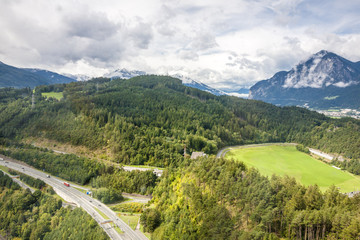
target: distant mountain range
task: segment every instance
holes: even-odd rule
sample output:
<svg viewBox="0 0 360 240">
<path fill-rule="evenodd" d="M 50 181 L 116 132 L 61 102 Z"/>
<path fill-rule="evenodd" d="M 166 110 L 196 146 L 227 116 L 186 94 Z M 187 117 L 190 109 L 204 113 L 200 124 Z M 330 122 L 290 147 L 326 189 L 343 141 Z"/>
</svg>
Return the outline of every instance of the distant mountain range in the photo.
<svg viewBox="0 0 360 240">
<path fill-rule="evenodd" d="M 17 68 L 0 62 L 0 87 L 8 87 L 21 88 L 28 87 L 33 88 L 40 85 L 47 85 L 63 83 L 67 83 L 75 81 L 86 81 L 92 78 L 88 76 L 82 75 L 60 74 L 46 70 L 39 69 L 23 68 Z M 222 91 L 211 87 L 203 83 L 194 80 L 190 78 L 179 74 L 171 76 L 182 80 L 184 85 L 202 90 L 208 92 L 217 96 L 224 95 L 231 95 L 239 97 L 246 98 L 249 90 L 247 89 L 241 89 L 237 91 L 229 92 Z M 124 69 L 119 69 L 104 75 L 103 77 L 114 79 L 120 78 L 125 79 L 129 79 L 134 77 L 143 75 L 147 75 L 147 73 L 143 71 L 135 70 L 130 70 Z"/>
<path fill-rule="evenodd" d="M 199 89 L 200 90 L 208 92 L 217 96 L 223 95 L 227 95 L 227 93 L 217 89 L 211 87 L 207 85 L 200 82 L 194 80 L 190 78 L 179 74 L 175 74 L 175 75 L 171 76 L 179 79 L 182 80 L 183 85 Z"/>
<path fill-rule="evenodd" d="M 89 76 L 84 74 L 69 74 L 66 73 L 62 74 L 62 75 L 75 80 L 78 81 L 86 81 L 91 79 L 92 77 Z"/>
<path fill-rule="evenodd" d="M 296 105 L 309 107 L 317 109 L 327 109 L 335 107 L 342 108 L 352 108 L 356 109 L 360 108 L 360 62 L 352 62 L 331 52 L 323 50 L 315 54 L 305 61 L 301 62 L 288 72 L 284 71 L 276 73 L 272 78 L 258 82 L 250 88 L 250 93 L 249 98 L 260 100 L 278 105 Z"/>
<path fill-rule="evenodd" d="M 226 95 L 227 93 L 217 89 L 211 87 L 207 85 L 180 74 L 176 74 L 171 76 L 181 80 L 185 86 L 187 86 L 199 89 L 213 94 L 218 96 L 222 95 Z M 103 76 L 105 77 L 113 79 L 120 78 L 125 79 L 129 79 L 133 77 L 144 75 L 147 75 L 147 73 L 143 71 L 134 70 L 130 71 L 126 69 L 122 68 L 124 69 L 119 69 Z"/>
<path fill-rule="evenodd" d="M 39 85 L 46 85 L 62 83 L 67 83 L 75 81 L 75 80 L 59 74 L 50 71 L 37 69 L 26 69 L 18 68 L 4 64 L 4 63 L 0 62 L 0 87 L 8 87 L 21 88 L 28 87 L 33 88 Z"/>
<path fill-rule="evenodd" d="M 130 71 L 126 70 L 128 69 L 122 68 L 124 69 L 119 69 L 105 75 L 104 76 L 104 77 L 113 79 L 120 78 L 125 79 L 129 79 L 133 77 L 144 75 L 148 74 L 147 73 L 143 71 L 134 70 Z"/>
</svg>

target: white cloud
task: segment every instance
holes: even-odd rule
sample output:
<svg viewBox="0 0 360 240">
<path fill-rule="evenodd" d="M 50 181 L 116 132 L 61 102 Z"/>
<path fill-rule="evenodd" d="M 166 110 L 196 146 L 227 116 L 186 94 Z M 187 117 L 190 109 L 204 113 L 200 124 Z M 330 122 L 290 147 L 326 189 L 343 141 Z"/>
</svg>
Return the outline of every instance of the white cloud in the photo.
<svg viewBox="0 0 360 240">
<path fill-rule="evenodd" d="M 157 73 L 179 72 L 215 87 L 228 88 L 239 88 L 243 86 L 249 86 L 262 79 L 269 78 L 279 70 L 288 70 L 301 60 L 322 49 L 332 51 L 353 61 L 360 61 L 360 21 L 358 15 L 360 8 L 360 1 L 350 0 L 345 3 L 339 0 L 330 1 L 290 0 L 202 0 L 196 1 L 158 0 L 106 1 L 84 0 L 54 1 L 36 0 L 20 0 L 14 1 L 0 0 L 0 27 L 2 31 L 0 38 L 0 61 L 17 66 L 26 67 L 39 67 L 57 71 L 95 75 L 104 73 L 110 69 L 123 67 Z"/>
<path fill-rule="evenodd" d="M 333 84 L 333 85 L 337 87 L 344 88 L 352 85 L 356 85 L 358 83 L 356 82 L 351 82 L 353 81 L 346 83 L 342 82 L 340 82 Z"/>
</svg>

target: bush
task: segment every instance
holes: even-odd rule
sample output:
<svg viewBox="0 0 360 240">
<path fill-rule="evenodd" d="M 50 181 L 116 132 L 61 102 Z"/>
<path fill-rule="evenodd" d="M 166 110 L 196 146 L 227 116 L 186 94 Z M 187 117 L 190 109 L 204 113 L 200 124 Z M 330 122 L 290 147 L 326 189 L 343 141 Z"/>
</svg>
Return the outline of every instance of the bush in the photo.
<svg viewBox="0 0 360 240">
<path fill-rule="evenodd" d="M 161 223 L 161 215 L 159 211 L 155 209 L 146 209 L 142 214 L 140 218 L 140 221 L 143 226 L 145 231 L 148 232 L 152 233 Z"/>
<path fill-rule="evenodd" d="M 110 189 L 104 188 L 100 188 L 100 189 L 93 191 L 93 196 L 102 202 L 106 204 L 116 202 L 124 199 L 122 195 L 121 196 L 121 192 L 112 188 Z"/>
<path fill-rule="evenodd" d="M 308 148 L 301 144 L 297 144 L 299 145 L 296 145 L 296 149 L 299 151 L 303 152 L 307 154 L 310 154 L 310 152 Z"/>
<path fill-rule="evenodd" d="M 143 208 L 144 204 L 140 203 L 133 202 L 131 203 L 125 203 L 117 205 L 111 208 L 112 210 L 122 212 L 143 213 Z"/>
</svg>

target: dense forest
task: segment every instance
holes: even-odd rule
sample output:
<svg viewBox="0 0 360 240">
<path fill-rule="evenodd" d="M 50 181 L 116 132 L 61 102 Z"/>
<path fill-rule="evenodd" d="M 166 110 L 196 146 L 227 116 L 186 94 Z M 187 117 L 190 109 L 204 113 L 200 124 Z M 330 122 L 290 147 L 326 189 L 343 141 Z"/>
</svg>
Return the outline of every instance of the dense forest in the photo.
<svg viewBox="0 0 360 240">
<path fill-rule="evenodd" d="M 66 180 L 72 181 L 81 185 L 88 184 L 95 188 L 100 188 L 94 191 L 94 196 L 105 203 L 117 201 L 122 199 L 121 192 L 145 194 L 151 194 L 158 181 L 158 177 L 151 171 L 141 171 L 137 170 L 129 172 L 110 164 L 106 164 L 83 157 L 80 157 L 73 154 L 56 154 L 50 150 L 36 147 L 26 144 L 12 144 L 6 143 L 6 149 L 0 149 L 0 153 L 13 158 L 24 162 L 38 169 L 42 170 Z M 21 178 L 31 185 L 34 184 L 34 187 L 40 188 L 44 183 L 40 180 L 28 180 L 32 178 L 20 173 Z"/>
<path fill-rule="evenodd" d="M 45 182 L 40 179 L 36 178 L 36 179 L 32 177 L 22 173 L 9 168 L 8 171 L 9 174 L 14 176 L 17 175 L 19 176 L 20 181 L 24 182 L 25 183 L 29 186 L 40 190 L 45 188 L 47 186 Z M 50 192 L 53 192 L 53 190 L 50 190 Z M 50 186 L 49 188 L 51 188 Z"/>
<path fill-rule="evenodd" d="M 56 198 L 37 189 L 33 194 L 28 190 L 24 190 L 8 176 L 4 174 L 0 170 L 0 235 L 6 239 L 13 239 L 17 238 L 26 239 L 91 239 L 109 239 L 103 231 L 91 217 L 84 211 L 79 208 L 74 209 L 62 207 L 62 202 Z"/>
<path fill-rule="evenodd" d="M 258 171 L 252 168 L 248 170 L 242 163 L 209 157 L 183 162 L 182 168 L 169 168 L 154 192 L 154 197 L 152 201 L 155 205 L 155 209 L 149 209 L 144 211 L 141 218 L 142 222 L 149 231 L 153 232 L 153 239 L 262 239 L 278 239 L 282 238 L 295 239 L 358 239 L 360 232 L 360 195 L 350 198 L 339 192 L 336 187 L 331 187 L 323 194 L 316 185 L 305 187 L 297 183 L 294 178 L 274 176 L 270 179 L 260 175 Z"/>
<path fill-rule="evenodd" d="M 127 80 L 119 79 L 113 80 L 102 78 L 84 82 L 37 87 L 35 91 L 35 103 L 33 107 L 31 99 L 32 91 L 28 89 L 0 89 L 0 142 L 9 139 L 20 142 L 23 138 L 30 137 L 54 140 L 58 142 L 84 146 L 90 151 L 99 150 L 106 154 L 105 158 L 115 162 L 127 164 L 145 164 L 163 167 L 179 164 L 183 158 L 185 144 L 189 155 L 192 151 L 203 151 L 209 154 L 214 154 L 223 146 L 249 143 L 272 142 L 295 142 L 329 152 L 338 153 L 350 158 L 358 158 L 360 154 L 360 121 L 353 119 L 330 119 L 318 113 L 295 107 L 278 107 L 258 101 L 248 100 L 226 96 L 219 97 L 182 85 L 180 80 L 163 76 L 141 76 Z M 41 92 L 62 92 L 64 97 L 62 100 L 41 97 Z"/>
<path fill-rule="evenodd" d="M 270 179 L 262 176 L 254 169 L 248 169 L 241 163 L 210 157 L 191 162 L 184 154 L 185 145 L 188 154 L 194 151 L 202 151 L 214 155 L 222 146 L 266 142 L 300 142 L 299 150 L 306 151 L 309 146 L 328 152 L 340 154 L 352 160 L 342 167 L 357 170 L 360 153 L 360 122 L 352 118 L 330 119 L 321 114 L 297 107 L 278 107 L 258 101 L 247 100 L 226 96 L 219 97 L 182 85 L 180 80 L 163 76 L 142 76 L 127 80 L 120 79 L 114 80 L 102 78 L 84 82 L 37 87 L 34 91 L 27 89 L 0 89 L 0 153 L 25 162 L 30 165 L 65 179 L 82 184 L 89 184 L 98 189 L 93 195 L 106 203 L 121 199 L 121 192 L 130 192 L 153 195 L 154 208 L 144 210 L 141 221 L 146 231 L 153 232 L 153 239 L 277 239 L 283 237 L 293 239 L 355 239 L 360 231 L 359 197 L 349 198 L 332 186 L 323 194 L 317 186 L 304 187 L 289 177 L 282 178 L 274 176 Z M 22 141 L 29 137 L 36 139 L 50 139 L 56 142 L 86 147 L 89 152 L 102 152 L 100 159 L 111 160 L 106 162 L 70 154 L 57 154 L 48 149 L 35 147 Z M 110 162 L 126 164 L 145 164 L 168 168 L 160 180 L 150 171 L 142 172 L 138 171 L 128 172 L 113 166 Z M 68 236 L 66 230 L 68 222 L 50 228 L 58 233 L 45 233 L 41 237 Z M 62 92 L 64 97 L 60 100 L 42 97 L 42 92 Z M 72 215 L 75 211 L 61 209 L 54 213 L 73 219 Z M 23 232 L 19 231 L 12 236 L 23 236 Z M 6 225 L 0 229 L 9 229 Z"/>
</svg>

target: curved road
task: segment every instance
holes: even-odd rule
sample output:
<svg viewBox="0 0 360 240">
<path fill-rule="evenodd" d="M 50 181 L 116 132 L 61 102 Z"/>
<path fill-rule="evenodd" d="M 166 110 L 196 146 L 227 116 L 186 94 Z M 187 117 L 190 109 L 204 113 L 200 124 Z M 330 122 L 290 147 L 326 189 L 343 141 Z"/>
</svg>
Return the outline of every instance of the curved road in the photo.
<svg viewBox="0 0 360 240">
<path fill-rule="evenodd" d="M 97 223 L 101 226 L 111 239 L 137 240 L 148 239 L 140 232 L 136 232 L 129 227 L 125 222 L 118 218 L 114 212 L 108 207 L 104 204 L 97 200 L 96 200 L 74 188 L 65 186 L 63 180 L 52 177 L 48 178 L 47 174 L 35 169 L 19 163 L 17 163 L 6 157 L 4 157 L 5 161 L 0 161 L 0 165 L 6 166 L 15 170 L 23 173 L 32 177 L 41 179 L 47 184 L 53 187 L 56 193 L 68 202 L 72 202 L 81 207 L 92 216 Z M 108 223 L 104 223 L 105 219 L 95 210 L 98 209 L 106 215 L 116 225 L 125 233 L 120 234 Z"/>
</svg>

